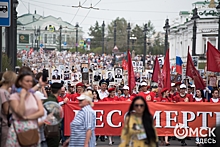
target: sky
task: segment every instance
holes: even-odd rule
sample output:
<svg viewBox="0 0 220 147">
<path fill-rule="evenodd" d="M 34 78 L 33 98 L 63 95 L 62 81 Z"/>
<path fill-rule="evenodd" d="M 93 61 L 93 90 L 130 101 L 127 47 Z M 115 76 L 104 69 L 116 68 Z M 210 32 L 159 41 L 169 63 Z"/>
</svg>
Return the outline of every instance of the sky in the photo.
<svg viewBox="0 0 220 147">
<path fill-rule="evenodd" d="M 78 23 L 85 33 L 84 36 L 87 37 L 88 35 L 88 30 L 90 26 L 94 26 L 95 22 L 98 21 L 101 25 L 104 20 L 106 25 L 108 24 L 118 17 L 122 18 L 122 17 L 126 19 L 134 28 L 135 24 L 142 25 L 150 20 L 151 20 L 154 26 L 156 31 L 163 31 L 163 27 L 165 24 L 165 19 L 168 18 L 170 19 L 170 24 L 176 18 L 178 18 L 179 11 L 188 11 L 192 10 L 192 3 L 197 2 L 196 0 L 18 0 L 19 4 L 17 9 L 18 13 L 18 16 L 28 13 L 28 9 L 32 14 L 36 10 L 37 14 L 46 16 L 51 15 L 56 17 L 60 17 L 64 20 L 74 25 Z M 92 4 L 95 8 L 99 8 L 99 10 L 92 9 L 74 8 L 70 6 L 78 6 L 80 1 L 83 7 L 88 7 Z M 199 0 L 204 1 L 206 0 Z"/>
</svg>

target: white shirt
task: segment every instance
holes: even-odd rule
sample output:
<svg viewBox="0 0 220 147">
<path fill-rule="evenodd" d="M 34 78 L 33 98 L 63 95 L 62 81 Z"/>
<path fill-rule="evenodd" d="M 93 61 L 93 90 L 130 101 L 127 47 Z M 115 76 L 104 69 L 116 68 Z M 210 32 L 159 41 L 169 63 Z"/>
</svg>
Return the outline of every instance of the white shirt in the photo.
<svg viewBox="0 0 220 147">
<path fill-rule="evenodd" d="M 109 94 L 107 90 L 104 91 L 106 92 L 102 92 L 101 90 L 102 89 L 98 90 L 99 96 L 101 100 L 107 97 L 108 97 Z"/>
</svg>

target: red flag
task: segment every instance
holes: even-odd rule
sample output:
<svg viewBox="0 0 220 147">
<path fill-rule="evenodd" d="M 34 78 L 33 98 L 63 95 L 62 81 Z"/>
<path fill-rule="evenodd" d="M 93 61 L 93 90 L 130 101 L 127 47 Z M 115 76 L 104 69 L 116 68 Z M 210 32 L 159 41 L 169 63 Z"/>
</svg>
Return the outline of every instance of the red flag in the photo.
<svg viewBox="0 0 220 147">
<path fill-rule="evenodd" d="M 220 72 L 220 51 L 215 48 L 210 42 L 208 42 L 207 55 L 207 71 L 218 72 Z"/>
<path fill-rule="evenodd" d="M 135 80 L 135 76 L 133 68 L 132 61 L 129 49 L 127 52 L 128 66 L 128 82 L 129 90 L 130 94 L 132 94 L 133 88 L 134 88 L 136 84 Z"/>
<path fill-rule="evenodd" d="M 128 70 L 128 65 L 125 59 L 123 59 L 122 62 L 122 66 L 124 70 Z"/>
<path fill-rule="evenodd" d="M 154 64 L 153 73 L 152 77 L 152 81 L 154 81 L 154 82 L 158 83 L 159 78 L 160 74 L 160 67 L 158 59 L 158 57 L 156 56 Z"/>
<path fill-rule="evenodd" d="M 170 72 L 170 68 L 169 53 L 169 48 L 166 53 L 165 60 L 162 71 L 163 86 L 163 88 L 168 88 L 170 91 L 171 87 L 171 83 Z"/>
<path fill-rule="evenodd" d="M 192 58 L 189 52 L 189 48 L 188 50 L 187 63 L 186 72 L 186 76 L 187 76 L 191 77 L 194 81 L 196 88 L 197 89 L 205 89 L 206 85 L 205 87 L 205 84 L 202 79 L 197 69 L 196 69 L 192 60 Z"/>
</svg>

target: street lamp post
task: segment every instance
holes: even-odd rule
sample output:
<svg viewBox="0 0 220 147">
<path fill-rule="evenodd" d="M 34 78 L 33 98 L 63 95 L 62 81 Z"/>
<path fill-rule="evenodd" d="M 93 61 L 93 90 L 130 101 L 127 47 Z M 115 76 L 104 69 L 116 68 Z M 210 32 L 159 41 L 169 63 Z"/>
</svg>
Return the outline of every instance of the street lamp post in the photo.
<svg viewBox="0 0 220 147">
<path fill-rule="evenodd" d="M 62 51 L 62 42 L 61 44 L 62 40 L 62 26 L 61 24 L 59 29 L 60 31 L 60 38 L 59 42 L 60 52 Z"/>
<path fill-rule="evenodd" d="M 166 52 L 169 47 L 168 40 L 168 34 L 170 27 L 169 23 L 169 19 L 166 19 L 165 24 L 166 25 L 162 28 L 165 30 L 165 46 L 164 55 L 166 55 Z"/>
<path fill-rule="evenodd" d="M 102 29 L 102 54 L 104 54 L 104 41 L 105 31 L 104 33 L 105 29 L 105 24 L 103 20 Z"/>
<path fill-rule="evenodd" d="M 18 4 L 18 0 L 13 0 L 13 21 L 12 19 L 13 23 L 12 21 L 13 25 L 13 49 L 12 53 L 13 51 L 12 56 L 12 67 L 15 72 L 15 68 L 17 65 L 17 13 L 16 9 L 19 3 Z"/>
<path fill-rule="evenodd" d="M 130 38 L 130 39 L 132 42 L 132 52 L 134 49 L 134 42 L 136 41 L 137 37 L 133 36 L 135 35 L 133 33 L 131 37 Z"/>
<path fill-rule="evenodd" d="M 78 30 L 79 26 L 77 22 L 75 28 L 76 26 L 76 52 L 78 52 Z"/>
<path fill-rule="evenodd" d="M 143 65 L 145 69 L 145 65 L 146 53 L 146 47 L 147 41 L 146 43 L 147 37 L 147 30 L 148 32 L 147 24 L 144 25 L 144 31 L 143 29 L 144 35 L 144 51 L 143 55 L 144 53 L 143 58 Z"/>
<path fill-rule="evenodd" d="M 40 26 L 39 28 L 35 28 L 34 32 L 35 36 L 35 43 L 37 43 L 36 51 L 37 50 L 38 52 L 39 48 L 38 50 L 39 46 L 39 42 L 40 32 Z"/>
<path fill-rule="evenodd" d="M 218 25 L 218 50 L 220 50 L 220 0 L 219 3 L 217 7 L 216 8 L 218 12 L 218 20 L 219 18 Z"/>
<path fill-rule="evenodd" d="M 116 45 L 116 30 L 117 24 L 116 26 L 116 21 L 114 21 L 114 48 Z"/>
<path fill-rule="evenodd" d="M 193 17 L 190 19 L 194 21 L 193 28 L 193 35 L 192 50 L 192 56 L 196 56 L 196 41 L 197 27 L 197 21 L 196 23 L 197 19 L 199 19 L 200 18 L 197 11 L 197 9 L 196 7 L 193 11 Z"/>
<path fill-rule="evenodd" d="M 2 35 L 3 37 L 2 32 L 2 27 L 0 25 L 0 72 L 2 72 Z"/>
<path fill-rule="evenodd" d="M 130 23 L 128 23 L 127 30 L 127 49 L 129 49 L 130 39 L 130 32 L 131 28 Z"/>
</svg>

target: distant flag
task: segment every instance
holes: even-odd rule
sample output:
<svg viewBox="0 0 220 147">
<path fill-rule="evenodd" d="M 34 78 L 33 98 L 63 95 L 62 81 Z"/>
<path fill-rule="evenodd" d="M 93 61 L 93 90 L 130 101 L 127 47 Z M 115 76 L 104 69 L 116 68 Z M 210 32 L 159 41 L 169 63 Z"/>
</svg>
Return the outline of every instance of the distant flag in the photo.
<svg viewBox="0 0 220 147">
<path fill-rule="evenodd" d="M 122 63 L 123 70 L 128 70 L 128 65 L 126 60 L 124 59 L 123 58 Z"/>
<path fill-rule="evenodd" d="M 178 48 L 176 51 L 176 72 L 181 75 L 182 75 L 182 66 L 183 62 L 179 54 Z"/>
<path fill-rule="evenodd" d="M 189 48 L 188 50 L 187 61 L 186 72 L 186 76 L 187 76 L 191 77 L 194 81 L 195 85 L 197 89 L 205 89 L 206 86 L 198 71 L 195 67 L 191 56 L 189 52 Z"/>
<path fill-rule="evenodd" d="M 157 84 L 159 79 L 159 78 L 161 74 L 160 67 L 158 59 L 158 57 L 156 56 L 154 64 L 153 73 L 152 77 L 152 81 L 156 82 Z"/>
<path fill-rule="evenodd" d="M 218 72 L 220 72 L 220 51 L 215 48 L 210 42 L 208 42 L 207 55 L 207 71 Z"/>
<path fill-rule="evenodd" d="M 170 72 L 170 67 L 169 52 L 169 48 L 166 53 L 164 64 L 162 70 L 162 71 L 163 86 L 165 86 L 162 88 L 168 88 L 170 90 L 171 89 L 171 85 Z"/>
<path fill-rule="evenodd" d="M 128 81 L 129 91 L 131 95 L 133 90 L 133 89 L 135 86 L 136 85 L 134 72 L 133 67 L 132 61 L 129 49 L 127 52 L 128 52 L 127 57 L 128 63 L 127 61 L 128 67 Z"/>
</svg>

